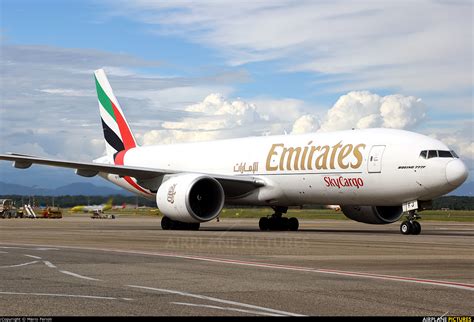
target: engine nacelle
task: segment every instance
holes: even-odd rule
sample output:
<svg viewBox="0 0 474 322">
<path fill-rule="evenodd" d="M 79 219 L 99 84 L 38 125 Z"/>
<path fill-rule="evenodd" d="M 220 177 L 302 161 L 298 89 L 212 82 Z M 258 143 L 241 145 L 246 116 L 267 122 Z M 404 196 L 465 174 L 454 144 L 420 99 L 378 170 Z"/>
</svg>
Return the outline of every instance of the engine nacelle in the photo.
<svg viewBox="0 0 474 322">
<path fill-rule="evenodd" d="M 398 220 L 402 215 L 403 211 L 402 206 L 342 206 L 341 209 L 346 217 L 355 221 L 371 224 L 387 224 L 392 223 Z"/>
<path fill-rule="evenodd" d="M 223 207 L 225 198 L 224 191 L 220 183 L 215 179 L 206 175 L 196 174 L 179 174 L 166 176 L 164 181 L 160 186 L 157 192 L 156 197 L 157 205 L 162 214 L 173 220 L 190 223 L 195 223 L 208 221 L 216 218 L 219 214 Z"/>
</svg>

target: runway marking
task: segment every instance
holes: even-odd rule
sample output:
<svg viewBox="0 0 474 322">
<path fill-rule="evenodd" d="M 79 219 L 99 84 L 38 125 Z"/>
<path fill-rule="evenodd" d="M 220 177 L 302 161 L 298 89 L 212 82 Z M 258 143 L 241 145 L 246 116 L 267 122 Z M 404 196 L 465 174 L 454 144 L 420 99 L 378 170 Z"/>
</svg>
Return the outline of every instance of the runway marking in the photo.
<svg viewBox="0 0 474 322">
<path fill-rule="evenodd" d="M 301 267 L 296 266 L 275 264 L 254 262 L 215 258 L 192 256 L 185 256 L 177 255 L 176 257 L 193 259 L 198 260 L 222 263 L 226 263 L 238 265 L 269 268 L 288 270 L 301 271 L 345 276 L 347 276 L 387 280 L 425 284 L 455 288 L 472 291 L 474 291 L 474 284 L 435 280 L 414 278 L 371 273 L 347 271 Z"/>
<path fill-rule="evenodd" d="M 19 264 L 7 266 L 0 266 L 0 268 L 7 268 L 20 267 L 29 265 L 34 264 L 39 262 L 37 261 L 34 261 L 30 262 Z"/>
<path fill-rule="evenodd" d="M 24 256 L 36 259 L 42 259 L 42 258 L 37 256 L 31 255 L 29 255 L 25 254 Z"/>
<path fill-rule="evenodd" d="M 61 270 L 58 271 L 64 274 L 79 278 L 89 280 L 98 281 L 102 281 L 99 279 L 93 278 L 85 276 L 80 275 L 72 272 Z"/>
<path fill-rule="evenodd" d="M 57 268 L 55 265 L 48 261 L 43 261 L 44 264 L 50 268 Z"/>
<path fill-rule="evenodd" d="M 286 265 L 247 261 L 199 256 L 174 254 L 170 253 L 163 253 L 140 251 L 131 251 L 115 249 L 95 248 L 86 247 L 64 246 L 55 245 L 58 247 L 69 249 L 75 249 L 96 251 L 111 252 L 128 254 L 154 256 L 186 259 L 210 262 L 256 267 L 298 271 L 345 276 L 351 277 L 366 278 L 414 283 L 453 288 L 471 291 L 474 291 L 474 284 L 453 282 L 449 281 L 416 278 L 369 273 L 363 272 L 347 271 L 324 269 Z M 34 247 L 46 245 L 29 244 L 29 245 Z M 28 247 L 28 244 L 22 244 L 23 245 Z"/>
<path fill-rule="evenodd" d="M 258 306 L 244 303 L 227 300 L 212 297 L 184 292 L 173 290 L 157 288 L 143 286 L 131 285 L 126 285 L 127 287 L 149 290 L 179 295 L 189 297 L 212 301 L 215 302 L 227 304 L 244 307 L 255 309 L 281 315 L 290 316 L 305 316 L 299 314 L 272 309 Z"/>
<path fill-rule="evenodd" d="M 116 300 L 121 300 L 119 299 L 128 300 L 132 300 L 134 299 L 123 298 L 107 297 L 95 296 L 81 295 L 61 294 L 40 293 L 34 293 L 14 292 L 0 292 L 0 294 L 9 295 L 29 295 L 42 296 L 63 297 L 81 298 L 94 299 Z"/>
<path fill-rule="evenodd" d="M 208 308 L 220 310 L 230 311 L 246 313 L 259 315 L 270 316 L 284 316 L 286 315 L 268 313 L 264 312 L 257 311 L 253 311 L 235 308 L 227 307 L 223 307 L 211 305 L 198 304 L 181 302 L 170 302 L 171 304 L 187 306 L 198 307 Z"/>
<path fill-rule="evenodd" d="M 31 248 L 18 247 L 8 246 L 0 246 L 0 249 L 18 249 L 31 250 L 33 249 Z M 34 248 L 33 250 L 45 251 L 50 250 L 60 250 L 57 248 L 44 247 L 40 247 L 38 248 Z M 26 243 L 24 246 L 28 246 Z M 34 244 L 33 246 L 35 246 Z"/>
<path fill-rule="evenodd" d="M 0 250 L 0 254 L 7 254 L 9 252 L 1 251 Z"/>
<path fill-rule="evenodd" d="M 286 265 L 237 260 L 186 255 L 182 255 L 162 253 L 140 252 L 113 250 L 107 250 L 114 252 L 122 252 L 135 254 L 152 255 L 156 256 L 180 258 L 228 264 L 276 269 L 310 272 L 317 273 L 339 275 L 343 276 L 358 277 L 376 279 L 425 284 L 461 289 L 470 291 L 474 291 L 474 284 L 452 282 L 448 281 L 435 280 L 415 278 L 397 276 L 359 272 L 324 269 Z"/>
</svg>

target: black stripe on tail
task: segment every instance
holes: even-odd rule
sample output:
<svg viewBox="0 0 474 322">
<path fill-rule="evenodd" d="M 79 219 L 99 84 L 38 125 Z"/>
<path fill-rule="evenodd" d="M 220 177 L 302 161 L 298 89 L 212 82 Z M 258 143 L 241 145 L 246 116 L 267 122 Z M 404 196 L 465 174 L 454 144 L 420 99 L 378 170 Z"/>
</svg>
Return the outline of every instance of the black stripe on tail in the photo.
<svg viewBox="0 0 474 322">
<path fill-rule="evenodd" d="M 124 150 L 124 144 L 114 131 L 109 128 L 105 122 L 101 118 L 104 135 L 104 137 L 107 143 L 118 152 Z"/>
</svg>

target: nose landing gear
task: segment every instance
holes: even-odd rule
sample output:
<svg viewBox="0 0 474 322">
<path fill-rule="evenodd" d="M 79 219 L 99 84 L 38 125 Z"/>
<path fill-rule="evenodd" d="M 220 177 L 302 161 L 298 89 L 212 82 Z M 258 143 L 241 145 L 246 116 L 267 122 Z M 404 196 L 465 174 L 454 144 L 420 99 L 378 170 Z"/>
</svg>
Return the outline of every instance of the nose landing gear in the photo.
<svg viewBox="0 0 474 322">
<path fill-rule="evenodd" d="M 419 222 L 415 220 L 422 218 L 414 211 L 416 210 L 411 210 L 413 211 L 409 211 L 407 216 L 407 220 L 402 222 L 400 226 L 400 232 L 405 235 L 407 235 L 411 234 L 416 235 L 420 234 L 421 230 L 421 226 Z"/>
</svg>

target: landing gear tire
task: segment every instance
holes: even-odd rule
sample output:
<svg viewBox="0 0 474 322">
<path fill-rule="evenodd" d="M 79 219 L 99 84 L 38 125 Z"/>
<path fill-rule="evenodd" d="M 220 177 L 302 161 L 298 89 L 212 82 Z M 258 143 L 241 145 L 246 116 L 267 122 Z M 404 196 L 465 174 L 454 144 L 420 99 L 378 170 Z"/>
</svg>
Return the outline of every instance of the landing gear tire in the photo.
<svg viewBox="0 0 474 322">
<path fill-rule="evenodd" d="M 408 235 L 410 234 L 415 235 L 419 235 L 421 232 L 421 225 L 419 222 L 415 221 L 405 221 L 401 224 L 400 228 L 400 232 L 403 234 Z"/>
<path fill-rule="evenodd" d="M 259 227 L 261 231 L 297 231 L 299 227 L 299 223 L 297 218 L 292 217 L 292 218 L 283 217 L 282 215 L 287 212 L 288 207 L 274 207 L 275 212 L 273 215 L 265 217 L 261 217 L 259 221 Z"/>
<path fill-rule="evenodd" d="M 269 219 L 266 217 L 261 217 L 259 221 L 259 227 L 261 231 L 265 231 L 269 230 Z"/>
<path fill-rule="evenodd" d="M 413 226 L 413 230 L 412 234 L 417 235 L 419 235 L 421 231 L 421 226 L 419 222 L 415 221 L 414 220 L 412 224 Z"/>
<path fill-rule="evenodd" d="M 400 227 L 400 231 L 402 234 L 407 235 L 411 234 L 413 230 L 413 226 L 411 222 L 409 221 L 403 221 Z"/>
<path fill-rule="evenodd" d="M 297 218 L 293 217 L 288 220 L 288 230 L 293 231 L 297 231 L 299 227 L 299 222 Z"/>
<path fill-rule="evenodd" d="M 407 216 L 407 220 L 403 221 L 400 227 L 400 232 L 405 235 L 411 234 L 415 235 L 419 235 L 421 232 L 421 224 L 416 220 L 422 218 L 415 212 L 417 211 L 413 210 L 408 212 Z"/>
</svg>

